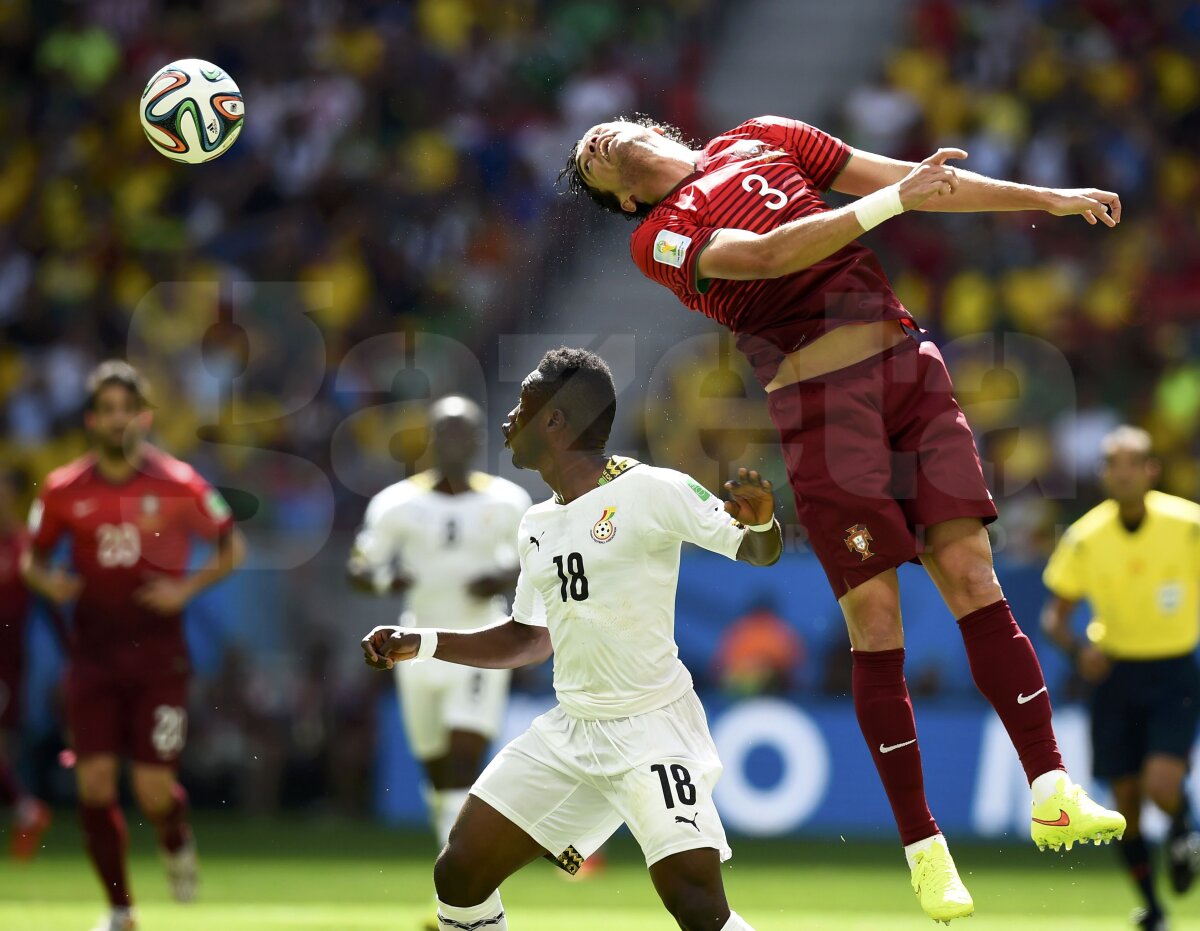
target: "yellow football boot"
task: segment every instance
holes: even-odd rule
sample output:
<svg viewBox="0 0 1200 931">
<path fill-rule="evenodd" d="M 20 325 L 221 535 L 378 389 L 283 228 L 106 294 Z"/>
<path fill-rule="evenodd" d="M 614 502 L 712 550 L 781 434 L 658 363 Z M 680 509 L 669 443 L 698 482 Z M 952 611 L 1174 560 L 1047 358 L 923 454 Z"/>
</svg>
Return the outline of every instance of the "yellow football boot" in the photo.
<svg viewBox="0 0 1200 931">
<path fill-rule="evenodd" d="M 1106 809 L 1094 802 L 1078 784 L 1069 783 L 1065 777 L 1059 780 L 1054 794 L 1042 803 L 1034 803 L 1032 810 L 1031 837 L 1040 850 L 1050 849 L 1056 851 L 1065 847 L 1069 851 L 1075 843 L 1108 843 L 1123 836 L 1127 820 L 1118 812 Z"/>
<path fill-rule="evenodd" d="M 930 849 L 915 854 L 911 881 L 914 892 L 918 897 L 923 910 L 931 919 L 948 924 L 953 919 L 970 916 L 974 911 L 973 899 L 960 878 L 953 859 L 944 842 L 939 839 L 934 841 Z"/>
</svg>

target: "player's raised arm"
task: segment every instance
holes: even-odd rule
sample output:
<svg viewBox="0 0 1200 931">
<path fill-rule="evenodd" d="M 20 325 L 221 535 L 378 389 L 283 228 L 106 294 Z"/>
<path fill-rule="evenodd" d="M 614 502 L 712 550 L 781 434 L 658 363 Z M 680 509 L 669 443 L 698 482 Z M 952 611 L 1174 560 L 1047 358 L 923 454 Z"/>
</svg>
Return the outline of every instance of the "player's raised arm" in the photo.
<svg viewBox="0 0 1200 931">
<path fill-rule="evenodd" d="M 724 487 L 730 498 L 724 505 L 724 510 L 747 529 L 737 553 L 737 559 L 758 566 L 769 566 L 777 562 L 782 554 L 782 535 L 780 525 L 774 517 L 774 500 L 772 483 L 754 470 L 739 468 L 737 479 L 726 482 Z"/>
<path fill-rule="evenodd" d="M 719 229 L 709 240 L 697 260 L 697 278 L 747 280 L 777 278 L 800 271 L 830 256 L 878 224 L 905 211 L 919 208 L 933 197 L 954 195 L 958 183 L 955 169 L 944 164 L 950 157 L 965 157 L 966 153 L 955 149 L 943 149 L 908 170 L 901 178 L 844 207 L 803 217 L 762 234 L 731 228 Z"/>
<path fill-rule="evenodd" d="M 493 669 L 514 668 L 543 662 L 552 654 L 552 647 L 547 627 L 522 623 L 510 618 L 498 624 L 469 631 L 455 631 L 428 629 L 411 630 L 395 626 L 376 627 L 364 637 L 361 643 L 367 665 L 377 669 L 390 669 L 398 661 L 434 658 L 461 665 Z"/>
<path fill-rule="evenodd" d="M 1101 223 L 1112 228 L 1121 220 L 1121 203 L 1117 193 L 1090 188 L 1054 189 L 990 178 L 961 168 L 954 168 L 955 183 L 951 192 L 943 192 L 910 209 L 937 212 L 973 212 L 1037 210 L 1057 216 L 1080 215 L 1090 224 Z M 902 180 L 919 166 L 913 163 L 855 149 L 853 154 L 832 185 L 834 191 L 864 197 Z M 939 149 L 935 156 L 945 154 L 945 158 L 964 159 L 968 153 L 958 149 Z"/>
</svg>

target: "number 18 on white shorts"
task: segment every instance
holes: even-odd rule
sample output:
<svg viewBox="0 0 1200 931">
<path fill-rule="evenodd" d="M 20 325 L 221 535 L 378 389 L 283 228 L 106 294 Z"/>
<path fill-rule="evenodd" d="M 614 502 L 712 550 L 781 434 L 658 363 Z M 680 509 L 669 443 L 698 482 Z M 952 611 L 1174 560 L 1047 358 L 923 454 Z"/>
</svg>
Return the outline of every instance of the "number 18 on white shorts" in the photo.
<svg viewBox="0 0 1200 931">
<path fill-rule="evenodd" d="M 614 720 L 573 719 L 558 706 L 535 720 L 528 731 L 505 747 L 482 773 L 471 791 L 545 847 L 565 871 L 572 873 L 624 822 L 637 840 L 649 866 L 673 854 L 697 848 L 715 848 L 723 861 L 732 855 L 711 795 L 722 770 L 700 701 L 693 691 L 657 711 Z"/>
</svg>

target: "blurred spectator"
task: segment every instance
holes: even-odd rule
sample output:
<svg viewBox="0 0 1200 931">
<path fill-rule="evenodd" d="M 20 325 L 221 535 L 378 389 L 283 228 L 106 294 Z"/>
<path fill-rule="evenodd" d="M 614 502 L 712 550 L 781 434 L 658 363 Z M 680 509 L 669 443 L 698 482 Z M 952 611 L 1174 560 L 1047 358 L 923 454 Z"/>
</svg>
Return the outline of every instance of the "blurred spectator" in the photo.
<svg viewBox="0 0 1200 931">
<path fill-rule="evenodd" d="M 720 688 L 728 695 L 738 697 L 767 694 L 783 694 L 800 685 L 807 653 L 802 637 L 776 612 L 772 603 L 765 601 L 754 605 L 744 614 L 726 627 L 714 656 L 714 677 Z"/>
</svg>

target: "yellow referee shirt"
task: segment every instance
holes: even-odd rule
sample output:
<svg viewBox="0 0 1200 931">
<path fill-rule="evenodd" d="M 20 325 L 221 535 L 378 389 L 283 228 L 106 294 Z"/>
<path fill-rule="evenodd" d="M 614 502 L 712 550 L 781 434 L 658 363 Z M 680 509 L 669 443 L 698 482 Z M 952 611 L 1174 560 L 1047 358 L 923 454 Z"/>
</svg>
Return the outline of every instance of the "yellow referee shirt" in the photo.
<svg viewBox="0 0 1200 931">
<path fill-rule="evenodd" d="M 1121 522 L 1117 503 L 1109 499 L 1090 511 L 1070 527 L 1051 556 L 1042 578 L 1052 593 L 1064 599 L 1089 601 L 1094 617 L 1088 628 L 1088 638 L 1109 656 L 1118 659 L 1149 660 L 1184 655 L 1194 650 L 1200 637 L 1200 504 L 1152 490 L 1146 497 L 1146 515 L 1136 532 L 1129 532 Z"/>
</svg>

